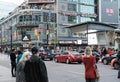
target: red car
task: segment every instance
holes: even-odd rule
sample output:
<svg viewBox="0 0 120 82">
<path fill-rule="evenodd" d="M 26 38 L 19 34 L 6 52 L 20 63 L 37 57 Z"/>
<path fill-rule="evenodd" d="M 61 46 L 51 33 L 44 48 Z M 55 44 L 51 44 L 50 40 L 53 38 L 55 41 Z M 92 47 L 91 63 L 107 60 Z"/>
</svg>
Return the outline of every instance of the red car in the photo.
<svg viewBox="0 0 120 82">
<path fill-rule="evenodd" d="M 82 63 L 81 56 L 82 58 L 82 54 L 78 53 L 80 52 L 72 51 L 64 51 L 62 54 L 54 56 L 54 61 L 57 62 L 63 62 L 68 64 L 72 62 L 75 62 Z"/>
<path fill-rule="evenodd" d="M 115 58 L 111 60 L 110 66 L 114 69 L 118 69 L 119 67 L 119 63 L 117 59 L 118 58 Z"/>
</svg>

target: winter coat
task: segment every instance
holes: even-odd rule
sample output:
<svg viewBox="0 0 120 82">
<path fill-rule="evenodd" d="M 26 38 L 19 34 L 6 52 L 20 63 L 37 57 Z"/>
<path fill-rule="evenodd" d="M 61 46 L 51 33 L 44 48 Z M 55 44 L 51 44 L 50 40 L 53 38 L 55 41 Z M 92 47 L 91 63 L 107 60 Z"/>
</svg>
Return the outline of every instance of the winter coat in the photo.
<svg viewBox="0 0 120 82">
<path fill-rule="evenodd" d="M 27 61 L 26 62 L 24 69 L 26 82 L 48 82 L 48 77 L 46 67 L 44 62 L 37 56 L 32 55 L 30 59 Z"/>
<path fill-rule="evenodd" d="M 25 62 L 20 62 L 17 64 L 16 75 L 16 82 L 26 82 L 25 79 L 24 68 Z"/>
</svg>

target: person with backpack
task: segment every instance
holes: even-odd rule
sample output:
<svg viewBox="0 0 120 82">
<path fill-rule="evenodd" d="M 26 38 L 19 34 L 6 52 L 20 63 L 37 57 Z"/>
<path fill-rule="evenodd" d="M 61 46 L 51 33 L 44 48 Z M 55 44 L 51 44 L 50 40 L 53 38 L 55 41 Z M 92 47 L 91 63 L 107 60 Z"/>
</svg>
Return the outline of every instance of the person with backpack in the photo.
<svg viewBox="0 0 120 82">
<path fill-rule="evenodd" d="M 31 49 L 32 55 L 30 59 L 26 61 L 24 68 L 24 70 L 26 82 L 48 82 L 48 78 L 46 66 L 42 59 L 39 57 L 39 51 L 37 47 L 34 47 Z"/>
</svg>

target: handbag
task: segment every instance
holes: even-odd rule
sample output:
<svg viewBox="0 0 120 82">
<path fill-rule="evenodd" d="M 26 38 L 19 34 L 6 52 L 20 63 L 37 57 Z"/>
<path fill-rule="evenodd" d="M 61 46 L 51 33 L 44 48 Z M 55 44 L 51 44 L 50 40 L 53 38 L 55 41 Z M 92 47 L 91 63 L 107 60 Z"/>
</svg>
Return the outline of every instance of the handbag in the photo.
<svg viewBox="0 0 120 82">
<path fill-rule="evenodd" d="M 99 80 L 100 76 L 100 74 L 98 68 L 96 64 L 94 64 L 95 57 L 93 58 L 94 70 L 97 82 Z"/>
<path fill-rule="evenodd" d="M 95 74 L 97 79 L 101 78 L 100 77 L 100 74 L 96 64 L 95 65 Z"/>
</svg>

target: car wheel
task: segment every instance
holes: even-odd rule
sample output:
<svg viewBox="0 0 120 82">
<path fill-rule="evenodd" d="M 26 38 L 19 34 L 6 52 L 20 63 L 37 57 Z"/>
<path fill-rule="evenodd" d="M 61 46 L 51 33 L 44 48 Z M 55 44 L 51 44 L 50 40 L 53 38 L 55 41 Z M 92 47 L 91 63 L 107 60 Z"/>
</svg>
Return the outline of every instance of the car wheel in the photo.
<svg viewBox="0 0 120 82">
<path fill-rule="evenodd" d="M 57 58 L 54 58 L 54 60 L 57 64 L 58 61 Z"/>
<path fill-rule="evenodd" d="M 66 59 L 66 64 L 69 64 L 70 63 L 69 59 Z"/>
<path fill-rule="evenodd" d="M 83 62 L 81 61 L 77 62 L 80 64 Z"/>
<path fill-rule="evenodd" d="M 107 59 L 104 59 L 103 62 L 104 65 L 107 65 L 108 63 Z"/>
<path fill-rule="evenodd" d="M 54 58 L 50 58 L 50 61 L 54 60 L 52 59 Z"/>
<path fill-rule="evenodd" d="M 42 60 L 45 60 L 43 57 Z"/>
<path fill-rule="evenodd" d="M 116 63 L 113 64 L 114 69 L 118 69 L 119 65 Z"/>
</svg>

